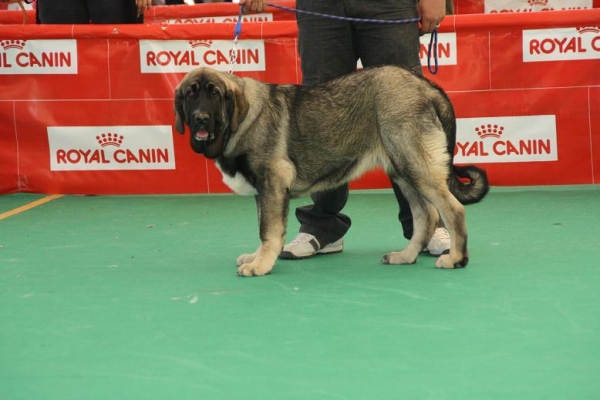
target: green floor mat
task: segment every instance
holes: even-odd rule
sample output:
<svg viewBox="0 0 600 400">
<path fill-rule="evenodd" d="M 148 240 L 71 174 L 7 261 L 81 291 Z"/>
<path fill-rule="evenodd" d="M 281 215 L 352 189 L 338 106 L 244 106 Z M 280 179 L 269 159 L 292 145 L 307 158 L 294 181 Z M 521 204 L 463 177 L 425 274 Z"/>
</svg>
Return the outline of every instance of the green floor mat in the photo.
<svg viewBox="0 0 600 400">
<path fill-rule="evenodd" d="M 0 221 L 0 399 L 378 399 L 600 399 L 600 240 L 600 186 L 533 188 L 494 188 L 483 202 L 467 207 L 470 263 L 464 270 L 439 270 L 434 267 L 435 258 L 423 254 L 414 266 L 381 265 L 381 255 L 406 245 L 397 218 L 398 209 L 391 191 L 353 192 L 344 211 L 353 218 L 353 226 L 345 238 L 344 253 L 301 260 L 280 260 L 269 277 L 237 278 L 235 260 L 239 254 L 254 251 L 259 242 L 254 198 L 229 195 L 185 196 L 67 196 Z M 310 202 L 305 197 L 294 201 L 290 211 L 288 241 L 298 230 L 293 208 Z M 0 197 L 1 211 L 22 205 L 23 195 Z"/>
</svg>

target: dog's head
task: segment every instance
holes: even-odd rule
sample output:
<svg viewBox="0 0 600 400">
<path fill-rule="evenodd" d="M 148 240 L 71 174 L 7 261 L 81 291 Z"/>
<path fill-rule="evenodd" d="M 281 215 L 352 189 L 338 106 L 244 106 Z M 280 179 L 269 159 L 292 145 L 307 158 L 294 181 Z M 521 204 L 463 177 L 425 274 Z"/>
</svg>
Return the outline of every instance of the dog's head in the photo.
<svg viewBox="0 0 600 400">
<path fill-rule="evenodd" d="M 222 155 L 230 134 L 238 130 L 239 125 L 245 116 L 249 105 L 244 97 L 242 85 L 239 78 L 219 72 L 209 68 L 198 68 L 188 73 L 175 89 L 174 109 L 175 113 L 175 127 L 178 132 L 183 134 L 185 130 L 185 124 L 189 126 L 191 134 L 190 143 L 194 151 L 204 155 L 209 158 L 216 158 Z"/>
</svg>

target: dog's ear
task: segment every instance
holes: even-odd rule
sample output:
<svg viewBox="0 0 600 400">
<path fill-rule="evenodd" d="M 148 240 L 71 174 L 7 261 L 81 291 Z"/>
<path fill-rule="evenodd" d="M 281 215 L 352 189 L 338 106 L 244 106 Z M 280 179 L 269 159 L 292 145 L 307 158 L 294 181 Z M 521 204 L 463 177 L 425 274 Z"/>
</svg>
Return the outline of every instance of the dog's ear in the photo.
<svg viewBox="0 0 600 400">
<path fill-rule="evenodd" d="M 225 97 L 227 113 L 229 117 L 229 126 L 232 132 L 237 131 L 239 124 L 242 122 L 246 115 L 248 110 L 248 103 L 243 92 L 239 86 L 236 85 L 234 89 L 228 89 L 226 92 Z"/>
<path fill-rule="evenodd" d="M 185 121 L 184 98 L 183 94 L 181 91 L 181 82 L 175 89 L 174 111 L 175 115 L 175 128 L 180 134 L 184 134 L 185 130 L 184 121 Z"/>
</svg>

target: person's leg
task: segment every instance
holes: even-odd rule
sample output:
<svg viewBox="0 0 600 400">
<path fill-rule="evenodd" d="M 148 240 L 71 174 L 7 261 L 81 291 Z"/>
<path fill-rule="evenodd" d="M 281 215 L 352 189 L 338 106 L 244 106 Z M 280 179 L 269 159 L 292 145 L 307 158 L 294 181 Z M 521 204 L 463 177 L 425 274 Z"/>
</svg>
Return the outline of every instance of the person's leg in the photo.
<svg viewBox="0 0 600 400">
<path fill-rule="evenodd" d="M 396 65 L 411 69 L 418 73 L 422 73 L 419 56 L 420 43 L 419 38 L 420 34 L 417 22 L 397 24 L 365 23 L 353 24 L 356 31 L 358 54 L 364 67 L 373 67 L 385 65 Z M 357 0 L 349 0 L 350 11 L 356 18 L 370 18 L 386 20 L 400 20 L 413 18 L 417 16 L 414 0 L 383 0 L 375 2 L 368 2 Z M 399 187 L 390 179 L 399 207 L 399 217 L 405 238 L 410 239 L 413 233 L 413 219 L 409 204 Z"/>
<path fill-rule="evenodd" d="M 326 18 L 298 13 L 297 18 L 299 31 L 298 36 L 299 50 L 303 77 L 302 81 L 303 85 L 313 86 L 355 71 L 357 60 L 350 23 Z M 348 197 L 348 184 L 334 190 L 312 194 L 314 205 L 301 207 L 296 210 L 296 216 L 301 224 L 300 232 L 310 234 L 316 237 L 321 247 L 334 242 L 343 237 L 352 224 L 350 218 L 340 212 L 346 204 Z M 343 1 L 339 0 L 324 1 L 320 0 L 297 0 L 297 9 L 334 15 L 343 16 L 345 11 Z"/>
<path fill-rule="evenodd" d="M 413 234 L 413 218 L 411 209 L 408 201 L 397 184 L 390 178 L 390 182 L 391 182 L 394 193 L 399 206 L 399 212 L 398 217 L 402 227 L 403 231 L 403 235 L 405 238 L 410 240 Z"/>
<path fill-rule="evenodd" d="M 411 69 L 418 73 L 422 73 L 419 56 L 420 46 L 420 34 L 417 22 L 389 24 L 375 23 L 354 23 L 353 27 L 356 32 L 357 53 L 361 60 L 364 67 L 373 67 L 387 65 L 396 65 Z M 403 20 L 417 17 L 415 0 L 380 0 L 376 2 L 368 2 L 360 0 L 349 0 L 350 9 L 356 18 L 371 18 L 385 20 Z"/>
<path fill-rule="evenodd" d="M 142 19 L 138 18 L 135 0 L 104 0 L 100 1 L 96 0 L 87 0 L 91 21 L 95 24 L 122 24 L 139 23 L 143 21 Z"/>
<path fill-rule="evenodd" d="M 297 13 L 298 35 L 298 49 L 301 60 L 302 84 L 308 86 L 314 86 L 328 81 L 356 70 L 357 56 L 353 40 L 351 25 L 347 22 L 301 13 Z M 315 0 L 297 0 L 297 9 L 326 14 L 344 16 L 345 8 L 342 0 L 331 0 L 327 1 Z"/>
<path fill-rule="evenodd" d="M 340 212 L 346 204 L 349 194 L 349 188 L 347 184 L 336 189 L 329 191 L 314 193 L 310 196 L 313 201 L 313 205 L 309 206 L 300 207 L 296 209 L 296 217 L 301 224 L 299 232 L 303 233 L 307 233 L 316 237 L 321 247 L 323 247 L 338 240 L 343 237 L 351 226 L 351 219 L 346 215 Z"/>
<path fill-rule="evenodd" d="M 40 24 L 88 24 L 90 19 L 85 0 L 37 0 L 36 11 Z"/>
</svg>

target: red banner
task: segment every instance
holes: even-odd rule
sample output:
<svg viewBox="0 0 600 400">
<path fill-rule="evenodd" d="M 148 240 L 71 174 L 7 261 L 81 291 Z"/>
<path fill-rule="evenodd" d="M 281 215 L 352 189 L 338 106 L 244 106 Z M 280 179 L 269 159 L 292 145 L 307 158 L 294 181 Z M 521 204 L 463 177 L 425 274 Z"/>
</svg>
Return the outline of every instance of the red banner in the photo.
<svg viewBox="0 0 600 400">
<path fill-rule="evenodd" d="M 161 23 L 140 25 L 102 25 L 44 26 L 0 25 L 0 192 L 120 194 L 219 193 L 228 191 L 213 163 L 192 152 L 188 138 L 173 130 L 173 90 L 186 72 L 201 65 L 228 71 L 234 24 L 229 22 L 167 23 L 163 21 L 192 18 L 184 13 L 201 8 L 172 6 L 155 9 L 152 18 L 163 19 Z M 475 163 L 486 168 L 492 185 L 528 185 L 598 183 L 600 176 L 600 9 L 535 13 L 461 15 L 446 17 L 438 37 L 439 73 L 432 76 L 426 69 L 428 37 L 422 39 L 422 60 L 425 74 L 447 90 L 456 108 L 458 129 L 456 162 Z M 273 22 L 244 22 L 234 73 L 273 83 L 297 83 L 301 82 L 295 23 L 273 13 Z M 353 189 L 390 187 L 387 177 L 377 170 L 352 183 Z M 206 19 L 238 12 L 235 4 L 220 4 L 214 8 L 205 3 Z M 159 14 L 172 9 L 174 14 Z"/>
<path fill-rule="evenodd" d="M 17 144 L 15 121 L 14 103 L 9 101 L 0 101 L 0 129 L 0 193 L 8 193 L 21 191 L 21 186 L 19 183 L 20 170 L 19 169 L 19 158 L 18 160 L 19 150 Z"/>
</svg>

